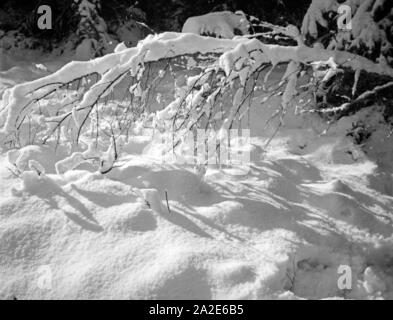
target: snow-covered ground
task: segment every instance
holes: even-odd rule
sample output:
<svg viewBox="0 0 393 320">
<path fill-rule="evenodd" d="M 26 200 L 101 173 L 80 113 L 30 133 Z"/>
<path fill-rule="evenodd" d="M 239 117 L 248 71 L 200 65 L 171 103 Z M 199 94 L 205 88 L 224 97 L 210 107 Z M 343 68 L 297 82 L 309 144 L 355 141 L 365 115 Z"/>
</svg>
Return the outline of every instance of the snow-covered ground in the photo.
<svg viewBox="0 0 393 320">
<path fill-rule="evenodd" d="M 274 130 L 262 130 L 263 125 L 275 111 L 256 102 L 249 116 L 252 146 L 250 171 L 242 174 L 228 170 L 221 171 L 211 166 L 204 175 L 187 165 L 164 163 L 154 156 L 154 144 L 145 138 L 136 136 L 124 147 L 124 153 L 115 168 L 105 175 L 95 171 L 87 164 L 61 174 L 56 174 L 55 163 L 64 157 L 61 145 L 55 155 L 49 146 L 27 146 L 21 151 L 3 152 L 0 156 L 0 299 L 34 299 L 106 298 L 135 299 L 286 299 L 309 298 L 393 298 L 393 191 L 390 159 L 393 155 L 392 141 L 374 106 L 329 126 L 317 114 L 289 115 L 289 120 L 270 143 L 268 149 L 263 151 Z M 358 120 L 364 121 L 376 131 L 361 149 L 347 133 Z M 339 268 L 344 265 L 351 267 L 351 290 L 341 290 L 338 285 L 340 278 Z M 281 78 L 286 69 L 277 67 L 270 77 L 271 81 Z M 16 162 L 19 169 L 31 168 L 17 177 L 11 164 Z M 2 82 L 13 81 L 9 71 L 3 71 L 0 76 Z M 35 164 L 34 159 L 44 168 L 32 168 Z"/>
</svg>

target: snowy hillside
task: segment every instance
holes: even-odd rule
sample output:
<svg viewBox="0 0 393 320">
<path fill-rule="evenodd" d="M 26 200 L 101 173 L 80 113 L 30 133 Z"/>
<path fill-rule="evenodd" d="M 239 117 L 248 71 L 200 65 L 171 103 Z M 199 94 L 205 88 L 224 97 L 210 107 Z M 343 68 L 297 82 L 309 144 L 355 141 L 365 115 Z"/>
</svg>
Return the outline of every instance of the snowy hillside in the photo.
<svg viewBox="0 0 393 320">
<path fill-rule="evenodd" d="M 310 94 L 298 94 L 310 80 L 308 72 L 298 72 L 300 65 L 328 66 L 319 76 L 327 82 L 343 65 L 392 77 L 392 70 L 361 58 L 308 47 L 280 47 L 238 37 L 230 40 L 208 38 L 190 34 L 165 33 L 149 37 L 133 49 L 120 44 L 112 54 L 86 62 L 72 62 L 56 72 L 29 82 L 22 82 L 3 92 L 0 104 L 0 138 L 3 147 L 0 157 L 0 299 L 36 299 L 210 299 L 393 298 L 393 237 L 392 138 L 377 105 L 330 123 L 314 111 L 299 108 Z M 210 126 L 220 134 L 226 129 L 249 129 L 248 145 L 240 144 L 250 157 L 241 165 L 218 166 L 205 159 L 184 156 L 188 146 L 184 138 L 187 132 Z M 181 150 L 176 161 L 166 161 L 164 151 L 174 146 L 161 143 L 168 127 L 177 129 L 169 133 Z M 350 288 L 342 289 L 339 285 L 342 265 L 351 269 Z M 365 123 L 372 137 L 362 140 L 353 125 Z M 0 79 L 6 84 L 8 73 L 1 72 Z"/>
</svg>

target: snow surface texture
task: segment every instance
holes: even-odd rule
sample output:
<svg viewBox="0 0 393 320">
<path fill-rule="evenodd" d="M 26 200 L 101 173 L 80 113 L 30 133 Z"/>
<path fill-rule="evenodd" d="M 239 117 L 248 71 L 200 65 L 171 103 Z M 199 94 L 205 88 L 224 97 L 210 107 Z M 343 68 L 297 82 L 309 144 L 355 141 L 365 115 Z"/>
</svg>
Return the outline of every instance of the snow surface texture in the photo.
<svg viewBox="0 0 393 320">
<path fill-rule="evenodd" d="M 55 153 L 50 145 L 28 146 L 0 154 L 0 299 L 58 298 L 183 299 L 249 299 L 350 298 L 393 298 L 392 211 L 393 199 L 391 158 L 393 154 L 389 137 L 375 109 L 370 108 L 350 117 L 344 117 L 324 134 L 327 124 L 315 115 L 296 116 L 294 112 L 289 112 L 286 124 L 263 151 L 272 133 L 261 128 L 274 112 L 274 105 L 261 105 L 259 100 L 254 100 L 250 116 L 252 150 L 250 171 L 241 175 L 208 167 L 206 172 L 182 165 L 160 163 L 153 155 L 156 148 L 155 143 L 141 136 L 134 136 L 125 147 L 121 162 L 105 175 L 80 165 L 80 159 L 96 156 L 90 148 L 69 157 L 65 146 L 59 146 Z M 351 55 L 304 47 L 284 48 L 263 45 L 257 41 L 244 39 L 226 40 L 200 37 L 196 35 L 167 33 L 147 39 L 136 48 L 117 47 L 114 53 L 89 62 L 73 62 L 50 76 L 16 86 L 4 93 L 2 103 L 3 134 L 13 132 L 16 118 L 27 101 L 26 96 L 31 90 L 58 81 L 65 81 L 94 70 L 103 75 L 98 85 L 114 79 L 113 67 L 133 72 L 142 57 L 147 61 L 153 61 L 169 54 L 173 56 L 196 51 L 220 53 L 217 65 L 230 76 L 233 64 L 247 52 L 260 49 L 264 52 L 254 56 L 256 64 L 267 61 L 276 66 L 266 75 L 273 84 L 286 76 L 288 80 L 281 104 L 287 105 L 295 88 L 293 73 L 299 61 L 324 61 L 333 67 L 346 62 L 354 68 L 364 68 L 390 75 L 390 69 L 382 69 L 365 59 L 359 59 Z M 362 120 L 375 129 L 372 139 L 362 149 L 346 136 L 353 124 Z M 338 286 L 340 265 L 350 266 L 352 271 L 352 290 L 341 290 Z M 79 106 L 89 102 L 99 93 L 94 87 Z M 174 103 L 161 110 L 163 120 L 170 113 Z M 189 85 L 196 82 L 195 75 L 186 78 Z M 195 99 L 204 94 L 205 87 L 201 86 Z M 110 145 L 106 160 L 113 161 Z M 288 68 L 281 68 L 278 62 L 289 62 Z M 240 72 L 239 81 L 244 84 L 244 74 Z M 177 71 L 184 76 L 188 71 Z M 240 99 L 234 98 L 234 107 Z"/>
<path fill-rule="evenodd" d="M 392 206 L 391 176 L 388 180 L 378 178 L 378 167 L 348 140 L 342 138 L 344 128 L 320 139 L 315 132 L 305 129 L 284 130 L 272 143 L 271 148 L 262 161 L 255 162 L 247 176 L 234 176 L 209 169 L 204 178 L 180 166 L 166 166 L 149 161 L 147 157 L 135 155 L 122 166 L 106 176 L 81 170 L 69 171 L 63 175 L 45 174 L 30 161 L 30 170 L 24 172 L 22 185 L 7 169 L 11 165 L 1 156 L 0 223 L 0 294 L 1 298 L 38 298 L 211 299 L 314 298 L 342 297 L 353 298 L 392 298 L 391 262 Z M 344 293 L 337 288 L 338 268 L 340 264 L 352 266 L 353 274 L 353 290 Z M 42 147 L 22 151 L 25 157 L 39 160 L 48 171 L 56 160 Z M 349 149 L 360 154 L 361 159 L 355 162 L 348 154 Z M 264 120 L 260 111 L 253 115 L 256 122 Z M 165 204 L 165 191 L 169 197 L 170 213 Z M 44 276 L 50 277 L 46 286 L 41 283 Z M 18 156 L 18 165 L 25 161 Z M 383 182 L 390 191 L 383 189 Z M 356 119 L 344 119 L 348 123 Z"/>
</svg>

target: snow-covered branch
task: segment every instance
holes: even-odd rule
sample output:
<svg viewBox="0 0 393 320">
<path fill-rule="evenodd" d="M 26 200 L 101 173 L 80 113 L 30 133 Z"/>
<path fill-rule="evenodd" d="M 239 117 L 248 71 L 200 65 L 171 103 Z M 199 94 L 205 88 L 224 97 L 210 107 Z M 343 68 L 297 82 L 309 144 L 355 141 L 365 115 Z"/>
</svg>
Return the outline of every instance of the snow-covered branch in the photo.
<svg viewBox="0 0 393 320">
<path fill-rule="evenodd" d="M 347 52 L 308 47 L 304 45 L 290 47 L 264 44 L 256 39 L 237 37 L 231 40 L 211 38 L 192 34 L 166 33 L 148 37 L 135 48 L 127 48 L 120 44 L 113 53 L 87 62 L 72 62 L 53 74 L 37 80 L 18 85 L 6 91 L 3 97 L 0 113 L 0 139 L 4 143 L 17 139 L 20 130 L 31 130 L 33 123 L 41 135 L 34 134 L 37 143 L 47 143 L 56 131 L 58 141 L 62 135 L 72 146 L 72 151 L 78 150 L 82 135 L 90 134 L 90 138 L 94 137 L 97 149 L 101 138 L 105 140 L 101 148 L 107 149 L 109 144 L 116 146 L 116 159 L 124 136 L 138 116 L 153 119 L 152 126 L 165 128 L 170 122 L 173 131 L 183 134 L 221 119 L 220 128 L 226 130 L 231 129 L 236 121 L 242 118 L 248 107 L 244 107 L 254 94 L 255 80 L 268 67 L 273 68 L 280 64 L 287 64 L 287 70 L 279 83 L 272 86 L 266 86 L 270 71 L 264 75 L 261 87 L 267 96 L 281 95 L 281 103 L 277 115 L 280 119 L 279 126 L 283 124 L 285 115 L 298 96 L 298 78 L 308 74 L 301 71 L 312 66 L 325 66 L 329 69 L 322 72 L 314 70 L 314 77 L 322 74 L 321 83 L 327 83 L 343 69 L 350 69 L 356 74 L 353 87 L 356 87 L 360 72 L 377 75 L 386 79 L 393 79 L 393 69 L 373 62 L 363 57 Z M 186 84 L 174 89 L 178 92 L 167 106 L 155 113 L 150 113 L 149 100 L 154 93 L 152 89 L 168 70 L 172 69 L 168 59 L 197 54 L 210 55 L 210 62 L 199 68 L 203 73 L 186 79 Z M 113 91 L 123 81 L 129 82 L 130 102 L 116 103 L 111 98 Z M 166 70 L 155 70 L 155 74 L 151 71 L 150 63 L 168 60 Z M 42 103 L 64 91 L 66 99 L 57 100 L 55 105 L 48 103 L 43 108 Z M 222 111 L 223 99 L 232 95 L 232 106 Z M 78 84 L 74 87 L 72 97 L 67 97 L 67 91 L 74 82 Z M 33 142 L 29 140 L 12 144 L 18 146 Z M 239 86 L 236 93 L 232 94 L 234 83 Z M 95 81 L 85 82 L 90 78 L 95 75 Z M 80 161 L 85 157 L 75 157 Z M 131 106 L 139 101 L 136 107 Z M 179 140 L 174 142 L 177 147 Z"/>
</svg>

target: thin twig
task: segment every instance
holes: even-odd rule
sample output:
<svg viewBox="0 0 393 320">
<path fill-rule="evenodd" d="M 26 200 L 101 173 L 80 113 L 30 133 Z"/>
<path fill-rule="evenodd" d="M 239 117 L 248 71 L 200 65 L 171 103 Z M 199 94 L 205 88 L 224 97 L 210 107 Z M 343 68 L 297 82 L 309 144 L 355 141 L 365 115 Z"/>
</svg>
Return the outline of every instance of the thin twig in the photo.
<svg viewBox="0 0 393 320">
<path fill-rule="evenodd" d="M 165 194 L 167 207 L 169 213 L 171 213 L 171 210 L 169 205 L 168 194 L 167 190 L 165 190 Z"/>
</svg>

